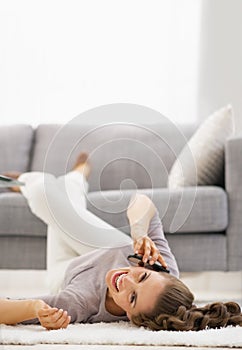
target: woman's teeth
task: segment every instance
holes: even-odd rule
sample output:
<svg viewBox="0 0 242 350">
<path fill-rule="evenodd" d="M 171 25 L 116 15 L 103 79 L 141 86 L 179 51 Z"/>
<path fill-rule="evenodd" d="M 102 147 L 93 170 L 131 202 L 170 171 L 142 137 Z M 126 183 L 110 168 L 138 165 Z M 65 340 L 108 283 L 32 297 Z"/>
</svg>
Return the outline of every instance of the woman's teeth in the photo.
<svg viewBox="0 0 242 350">
<path fill-rule="evenodd" d="M 119 292 L 120 288 L 120 285 L 122 278 L 128 273 L 125 273 L 121 274 L 117 277 L 115 281 L 116 288 Z"/>
</svg>

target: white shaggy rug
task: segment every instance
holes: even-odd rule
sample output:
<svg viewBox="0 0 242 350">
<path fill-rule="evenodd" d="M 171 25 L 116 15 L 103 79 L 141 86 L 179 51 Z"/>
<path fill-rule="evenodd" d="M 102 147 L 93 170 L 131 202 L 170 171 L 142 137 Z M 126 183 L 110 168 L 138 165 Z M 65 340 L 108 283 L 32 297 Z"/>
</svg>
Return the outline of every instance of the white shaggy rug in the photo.
<svg viewBox="0 0 242 350">
<path fill-rule="evenodd" d="M 221 329 L 210 329 L 197 332 L 193 331 L 183 332 L 161 331 L 155 332 L 142 328 L 138 328 L 126 322 L 121 322 L 117 323 L 80 324 L 69 325 L 66 330 L 56 330 L 48 331 L 38 325 L 22 325 L 12 326 L 0 325 L 0 344 L 5 345 L 10 345 L 15 344 L 21 345 L 48 344 L 63 344 L 116 345 L 153 345 L 160 346 L 171 345 L 175 346 L 212 347 L 242 347 L 242 327 L 229 327 Z"/>
</svg>

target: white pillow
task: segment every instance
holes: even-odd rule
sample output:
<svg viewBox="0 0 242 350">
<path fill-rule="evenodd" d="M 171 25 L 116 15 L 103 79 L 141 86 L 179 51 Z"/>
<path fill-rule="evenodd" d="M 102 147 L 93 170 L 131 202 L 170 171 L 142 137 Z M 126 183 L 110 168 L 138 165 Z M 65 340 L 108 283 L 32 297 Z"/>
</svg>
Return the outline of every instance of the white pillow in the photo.
<svg viewBox="0 0 242 350">
<path fill-rule="evenodd" d="M 226 139 L 234 133 L 234 124 L 232 107 L 228 105 L 208 117 L 200 126 L 182 150 L 177 159 L 174 163 L 170 171 L 168 178 L 168 187 L 171 189 L 187 186 L 204 185 L 215 185 L 223 172 L 224 156 L 224 148 Z"/>
</svg>

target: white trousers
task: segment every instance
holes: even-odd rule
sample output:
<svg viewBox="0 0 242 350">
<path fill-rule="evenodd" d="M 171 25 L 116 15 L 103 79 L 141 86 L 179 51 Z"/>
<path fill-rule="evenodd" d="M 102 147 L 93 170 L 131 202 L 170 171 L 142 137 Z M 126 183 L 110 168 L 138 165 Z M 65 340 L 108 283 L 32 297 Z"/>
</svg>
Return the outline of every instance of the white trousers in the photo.
<svg viewBox="0 0 242 350">
<path fill-rule="evenodd" d="M 28 201 L 31 211 L 48 225 L 47 236 L 47 262 L 48 282 L 49 288 L 51 293 L 57 293 L 61 285 L 64 277 L 65 271 L 72 259 L 98 248 L 109 248 L 127 245 L 132 242 L 131 238 L 119 230 L 113 227 L 96 216 L 86 209 L 86 194 L 88 190 L 88 185 L 84 177 L 80 172 L 73 171 L 57 178 L 50 174 L 38 172 L 25 173 L 20 176 L 19 180 L 25 183 L 21 188 L 22 193 Z"/>
</svg>

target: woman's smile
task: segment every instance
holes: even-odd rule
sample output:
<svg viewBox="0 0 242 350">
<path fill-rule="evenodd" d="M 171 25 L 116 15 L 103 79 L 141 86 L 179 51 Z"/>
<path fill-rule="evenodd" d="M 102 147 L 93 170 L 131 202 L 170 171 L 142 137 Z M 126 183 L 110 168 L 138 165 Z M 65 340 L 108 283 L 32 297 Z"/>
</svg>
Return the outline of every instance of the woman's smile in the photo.
<svg viewBox="0 0 242 350">
<path fill-rule="evenodd" d="M 112 277 L 112 283 L 118 292 L 119 292 L 122 284 L 123 279 L 127 274 L 129 272 L 116 272 L 118 273 L 114 273 L 114 275 Z"/>
<path fill-rule="evenodd" d="M 121 288 L 122 283 L 122 279 L 129 273 L 129 268 L 123 268 L 125 269 L 120 268 L 122 269 L 117 269 L 108 271 L 106 275 L 106 283 L 109 289 L 110 289 L 116 292 L 119 292 Z"/>
</svg>

